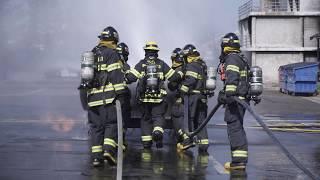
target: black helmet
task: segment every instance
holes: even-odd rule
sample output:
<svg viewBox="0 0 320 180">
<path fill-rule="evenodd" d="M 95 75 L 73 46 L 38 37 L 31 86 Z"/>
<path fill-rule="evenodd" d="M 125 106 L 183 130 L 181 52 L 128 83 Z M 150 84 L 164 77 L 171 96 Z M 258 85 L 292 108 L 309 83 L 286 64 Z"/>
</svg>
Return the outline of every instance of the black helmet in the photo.
<svg viewBox="0 0 320 180">
<path fill-rule="evenodd" d="M 180 49 L 182 48 L 175 48 L 172 53 L 171 58 L 173 60 L 177 60 L 179 57 L 182 50 Z"/>
<path fill-rule="evenodd" d="M 186 56 L 194 55 L 199 56 L 200 54 L 197 50 L 195 46 L 191 44 L 187 44 L 183 49 L 183 55 Z"/>
<path fill-rule="evenodd" d="M 113 27 L 109 26 L 105 28 L 98 37 L 100 40 L 104 40 L 115 41 L 117 43 L 119 41 L 119 37 L 118 33 Z"/>
<path fill-rule="evenodd" d="M 116 50 L 118 53 L 119 54 L 123 54 L 121 55 L 128 56 L 129 54 L 129 49 L 127 45 L 123 42 L 122 42 L 118 44 Z"/>
<path fill-rule="evenodd" d="M 238 37 L 235 33 L 229 33 L 225 35 L 222 39 L 221 46 L 222 48 L 229 47 L 237 49 L 240 49 L 240 41 Z"/>
</svg>

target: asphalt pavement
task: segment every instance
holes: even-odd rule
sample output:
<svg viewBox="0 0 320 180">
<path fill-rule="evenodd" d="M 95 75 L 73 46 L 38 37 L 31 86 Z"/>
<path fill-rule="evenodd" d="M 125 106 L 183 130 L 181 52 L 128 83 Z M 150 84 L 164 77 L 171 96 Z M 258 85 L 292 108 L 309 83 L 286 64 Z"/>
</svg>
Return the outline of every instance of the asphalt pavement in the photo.
<svg viewBox="0 0 320 180">
<path fill-rule="evenodd" d="M 57 81 L 30 83 L 6 82 L 0 83 L 0 180 L 32 180 L 36 179 L 57 180 L 103 180 L 116 178 L 116 168 L 106 165 L 100 168 L 91 168 L 88 135 L 89 128 L 86 117 L 86 112 L 82 110 L 77 89 L 77 81 L 71 80 Z M 249 161 L 246 172 L 236 172 L 230 173 L 224 170 L 223 164 L 230 160 L 230 150 L 225 122 L 223 120 L 223 109 L 220 109 L 208 125 L 210 146 L 208 154 L 199 154 L 196 147 L 185 152 L 177 152 L 173 133 L 170 129 L 165 131 L 164 148 L 158 149 L 154 148 L 150 151 L 145 151 L 140 144 L 140 129 L 129 129 L 127 133 L 128 149 L 124 154 L 123 179 L 264 179 L 309 179 L 306 175 L 294 165 L 258 124 L 250 114 L 246 112 L 245 121 L 245 128 L 249 143 Z M 320 178 L 320 105 L 319 97 L 288 96 L 273 90 L 266 90 L 263 95 L 262 102 L 253 108 L 257 111 L 279 140 L 299 162 L 316 176 Z M 209 103 L 209 111 L 217 101 L 214 96 Z"/>
</svg>

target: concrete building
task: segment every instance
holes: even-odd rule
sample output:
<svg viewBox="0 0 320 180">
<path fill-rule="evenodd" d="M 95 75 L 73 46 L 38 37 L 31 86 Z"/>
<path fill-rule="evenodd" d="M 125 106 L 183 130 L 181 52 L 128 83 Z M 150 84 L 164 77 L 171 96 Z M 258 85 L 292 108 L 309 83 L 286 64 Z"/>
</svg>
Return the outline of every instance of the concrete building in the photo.
<svg viewBox="0 0 320 180">
<path fill-rule="evenodd" d="M 243 51 L 247 56 L 252 65 L 257 65 L 263 68 L 264 74 L 264 81 L 266 85 L 276 86 L 278 82 L 278 67 L 285 64 L 300 62 L 310 62 L 317 61 L 317 40 L 310 40 L 311 36 L 320 32 L 320 0 L 249 0 L 240 7 L 239 8 L 239 29 Z"/>
</svg>

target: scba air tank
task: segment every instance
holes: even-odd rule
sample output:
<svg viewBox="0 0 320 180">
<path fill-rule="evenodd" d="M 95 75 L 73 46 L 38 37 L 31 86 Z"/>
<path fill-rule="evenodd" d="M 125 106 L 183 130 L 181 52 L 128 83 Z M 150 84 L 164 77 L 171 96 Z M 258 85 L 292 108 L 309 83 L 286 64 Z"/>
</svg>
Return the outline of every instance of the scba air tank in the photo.
<svg viewBox="0 0 320 180">
<path fill-rule="evenodd" d="M 81 63 L 81 79 L 84 81 L 88 82 L 92 80 L 94 76 L 94 54 L 92 52 L 88 51 L 82 54 Z"/>
<path fill-rule="evenodd" d="M 263 90 L 263 85 L 262 70 L 263 69 L 258 66 L 254 66 L 250 68 L 250 95 L 253 96 L 258 96 L 262 94 Z"/>
<path fill-rule="evenodd" d="M 146 75 L 146 83 L 147 91 L 150 93 L 156 93 L 158 89 L 158 82 L 159 84 L 158 79 L 159 81 L 157 70 L 157 66 L 155 65 L 149 65 L 147 66 Z"/>
<path fill-rule="evenodd" d="M 212 91 L 216 89 L 216 71 L 214 67 L 208 67 L 207 70 L 206 88 L 208 90 Z"/>
</svg>

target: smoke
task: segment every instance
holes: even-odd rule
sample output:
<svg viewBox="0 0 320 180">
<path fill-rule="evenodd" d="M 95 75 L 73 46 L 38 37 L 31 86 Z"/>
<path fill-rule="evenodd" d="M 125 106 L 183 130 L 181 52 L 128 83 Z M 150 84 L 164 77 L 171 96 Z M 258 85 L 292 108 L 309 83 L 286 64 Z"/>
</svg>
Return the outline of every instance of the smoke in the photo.
<svg viewBox="0 0 320 180">
<path fill-rule="evenodd" d="M 80 69 L 80 56 L 83 51 L 91 50 L 98 42 L 97 35 L 107 26 L 113 26 L 119 31 L 120 41 L 127 43 L 130 49 L 129 64 L 134 65 L 144 56 L 143 47 L 146 42 L 151 40 L 158 42 L 160 48 L 159 57 L 171 65 L 170 56 L 173 49 L 190 43 L 196 46 L 205 60 L 211 65 L 216 64 L 220 52 L 219 41 L 222 35 L 231 31 L 237 31 L 238 9 L 241 2 L 237 0 L 216 1 L 212 0 L 201 0 L 197 1 L 189 0 L 163 0 L 159 1 L 141 0 L 119 0 L 115 1 L 109 0 L 40 0 L 1 0 L 0 5 L 0 19 L 1 27 L 0 58 L 4 68 L 0 74 L 0 79 L 12 72 L 33 74 L 35 76 L 52 68 L 60 68 Z"/>
</svg>

